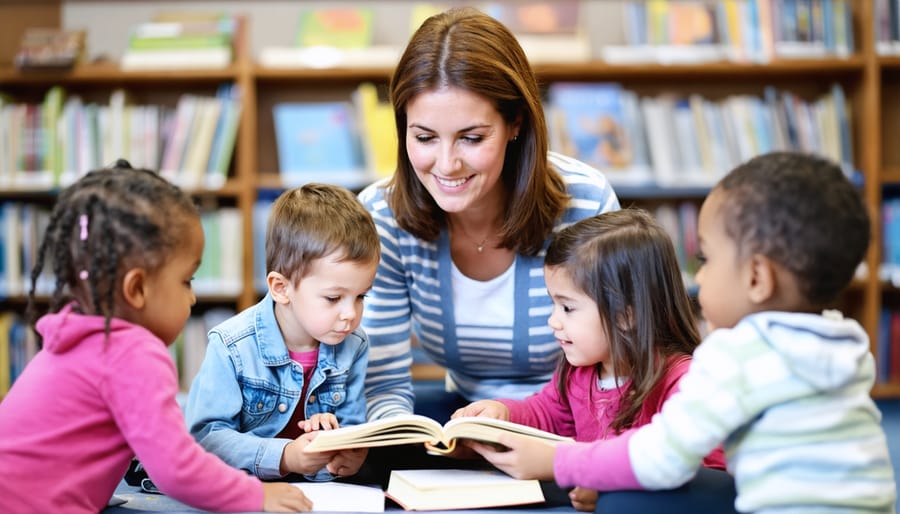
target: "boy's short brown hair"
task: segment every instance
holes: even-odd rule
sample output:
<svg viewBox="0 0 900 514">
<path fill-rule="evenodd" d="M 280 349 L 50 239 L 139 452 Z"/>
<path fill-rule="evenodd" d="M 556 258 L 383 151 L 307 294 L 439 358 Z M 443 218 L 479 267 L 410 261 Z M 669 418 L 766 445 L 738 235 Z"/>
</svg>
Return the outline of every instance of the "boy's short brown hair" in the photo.
<svg viewBox="0 0 900 514">
<path fill-rule="evenodd" d="M 305 274 L 311 261 L 337 252 L 341 254 L 341 260 L 360 262 L 372 262 L 380 257 L 380 243 L 372 217 L 355 196 L 347 189 L 330 184 L 310 183 L 282 193 L 272 207 L 267 225 L 266 242 L 266 272 L 279 272 L 293 282 L 300 280 Z"/>
</svg>

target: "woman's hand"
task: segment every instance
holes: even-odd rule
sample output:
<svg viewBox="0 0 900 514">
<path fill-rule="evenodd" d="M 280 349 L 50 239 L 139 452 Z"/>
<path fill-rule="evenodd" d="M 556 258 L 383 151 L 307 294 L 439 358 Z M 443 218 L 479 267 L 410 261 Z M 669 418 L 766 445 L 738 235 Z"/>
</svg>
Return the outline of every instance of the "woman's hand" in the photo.
<svg viewBox="0 0 900 514">
<path fill-rule="evenodd" d="M 490 463 L 514 478 L 523 479 L 553 480 L 553 466 L 556 444 L 562 444 L 544 441 L 516 434 L 507 433 L 501 435 L 497 441 L 507 449 L 499 449 L 492 445 L 472 441 L 467 445 L 480 454 Z"/>
</svg>

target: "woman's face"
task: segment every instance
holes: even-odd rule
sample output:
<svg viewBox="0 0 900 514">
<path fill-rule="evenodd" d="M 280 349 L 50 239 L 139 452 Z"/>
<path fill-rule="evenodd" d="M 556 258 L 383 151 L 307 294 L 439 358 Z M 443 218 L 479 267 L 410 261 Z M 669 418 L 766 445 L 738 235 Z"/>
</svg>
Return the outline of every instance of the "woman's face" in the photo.
<svg viewBox="0 0 900 514">
<path fill-rule="evenodd" d="M 470 91 L 453 87 L 446 87 L 437 90 L 421 93 L 408 102 L 406 110 L 408 126 L 405 142 L 410 161 L 418 178 L 432 196 L 440 208 L 449 213 L 457 213 L 484 205 L 495 205 L 505 197 L 500 179 L 502 172 L 506 147 L 519 130 L 517 124 L 508 125 L 490 101 Z"/>
</svg>

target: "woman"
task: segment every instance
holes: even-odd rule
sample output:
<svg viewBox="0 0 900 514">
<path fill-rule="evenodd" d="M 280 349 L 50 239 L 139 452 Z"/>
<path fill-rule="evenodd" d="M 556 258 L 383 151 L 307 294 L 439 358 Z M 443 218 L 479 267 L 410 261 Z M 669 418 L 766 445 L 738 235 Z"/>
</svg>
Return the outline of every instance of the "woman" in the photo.
<svg viewBox="0 0 900 514">
<path fill-rule="evenodd" d="M 546 322 L 552 306 L 543 282 L 542 254 L 553 231 L 583 218 L 620 207 L 608 181 L 598 171 L 578 161 L 548 152 L 548 136 L 538 86 L 525 54 L 511 32 L 497 20 L 472 8 L 453 9 L 429 18 L 412 37 L 397 66 L 390 87 L 398 135 L 398 168 L 391 179 L 368 186 L 359 196 L 372 214 L 381 236 L 382 255 L 374 286 L 367 298 L 363 324 L 370 338 L 371 351 L 366 386 L 369 419 L 416 412 L 444 421 L 457 408 L 476 400 L 495 397 L 524 398 L 549 381 L 561 350 Z M 409 369 L 411 337 L 415 337 L 428 355 L 447 369 L 447 392 L 437 398 L 414 398 Z"/>
</svg>

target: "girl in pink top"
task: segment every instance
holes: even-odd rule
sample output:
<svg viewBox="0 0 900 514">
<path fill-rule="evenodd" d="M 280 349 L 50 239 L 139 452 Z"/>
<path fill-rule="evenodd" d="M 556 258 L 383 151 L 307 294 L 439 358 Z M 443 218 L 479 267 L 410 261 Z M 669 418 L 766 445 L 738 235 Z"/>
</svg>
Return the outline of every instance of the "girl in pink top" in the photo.
<svg viewBox="0 0 900 514">
<path fill-rule="evenodd" d="M 43 512 L 96 513 L 105 507 L 135 454 L 157 486 L 172 497 L 200 509 L 219 511 L 310 511 L 312 504 L 298 488 L 286 483 L 264 483 L 228 465 L 201 448 L 190 435 L 176 400 L 177 372 L 167 348 L 183 329 L 195 300 L 190 281 L 200 263 L 204 241 L 199 215 L 190 198 L 152 171 L 131 169 L 127 162 L 119 161 L 114 168 L 92 171 L 61 193 L 52 213 L 33 269 L 28 311 L 35 312 L 35 283 L 46 261 L 56 277 L 49 313 L 35 324 L 43 346 L 13 385 L 0 407 L 0 512 L 8 514 Z"/>
<path fill-rule="evenodd" d="M 552 380 L 539 392 L 523 400 L 481 400 L 458 410 L 453 416 L 489 416 L 528 425 L 586 442 L 610 438 L 630 428 L 647 424 L 678 387 L 678 382 L 689 366 L 692 353 L 699 343 L 700 337 L 670 237 L 648 213 L 638 209 L 624 209 L 581 220 L 557 234 L 548 248 L 544 263 L 545 282 L 554 305 L 548 323 L 565 353 Z M 576 509 L 593 511 L 597 506 L 597 492 L 576 488 L 568 494 Z M 716 449 L 703 461 L 707 467 L 719 470 L 726 469 L 722 449 Z M 615 509 L 602 510 L 620 512 L 627 510 L 617 505 Z M 729 480 L 727 473 L 721 472 L 721 479 Z"/>
</svg>

